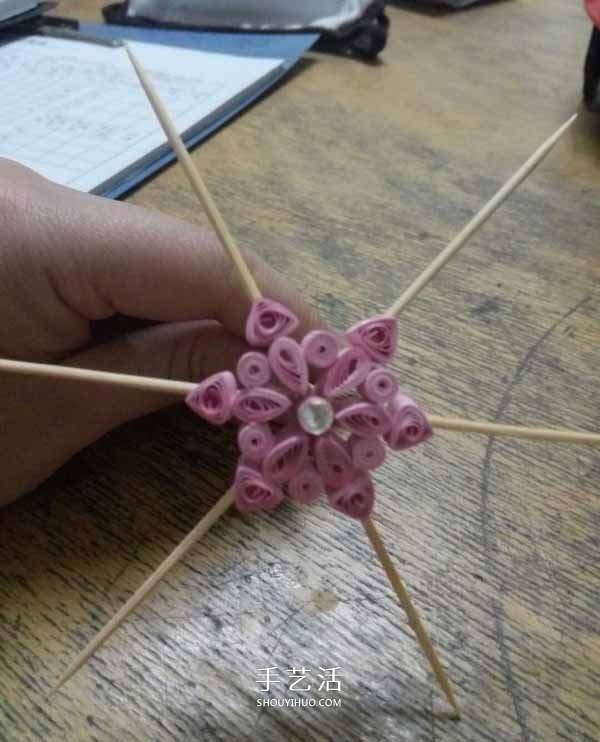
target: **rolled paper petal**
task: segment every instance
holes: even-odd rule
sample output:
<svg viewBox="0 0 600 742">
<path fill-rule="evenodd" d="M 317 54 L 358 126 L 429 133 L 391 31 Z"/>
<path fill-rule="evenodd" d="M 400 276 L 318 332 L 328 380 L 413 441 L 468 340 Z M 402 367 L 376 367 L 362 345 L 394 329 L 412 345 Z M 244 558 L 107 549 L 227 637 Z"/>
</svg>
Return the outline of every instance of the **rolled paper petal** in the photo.
<svg viewBox="0 0 600 742">
<path fill-rule="evenodd" d="M 308 367 L 300 346 L 296 341 L 288 337 L 280 337 L 273 342 L 268 351 L 268 358 L 272 371 L 281 383 L 296 394 L 305 394 L 308 388 Z"/>
<path fill-rule="evenodd" d="M 299 326 L 298 318 L 291 311 L 281 304 L 272 300 L 263 298 L 256 301 L 251 307 L 246 326 L 246 338 L 249 344 L 255 346 L 268 346 L 279 336 L 292 334 Z"/>
<path fill-rule="evenodd" d="M 360 391 L 372 402 L 381 404 L 389 401 L 395 395 L 398 390 L 398 384 L 396 378 L 390 370 L 382 367 L 378 367 L 370 371 L 367 377 L 361 386 Z"/>
<path fill-rule="evenodd" d="M 288 489 L 290 497 L 304 504 L 310 504 L 317 500 L 320 496 L 324 489 L 323 481 L 315 468 L 311 463 L 307 463 L 302 468 L 289 482 Z"/>
<path fill-rule="evenodd" d="M 361 473 L 353 478 L 349 483 L 339 490 L 328 491 L 328 501 L 333 508 L 350 517 L 362 520 L 366 519 L 371 514 L 374 503 L 374 487 L 369 475 L 365 473 Z"/>
<path fill-rule="evenodd" d="M 308 456 L 309 444 L 309 437 L 304 432 L 287 429 L 278 434 L 274 445 L 265 458 L 262 465 L 262 472 L 265 479 L 270 482 L 281 483 L 288 481 L 296 475 L 305 464 Z"/>
<path fill-rule="evenodd" d="M 366 379 L 371 367 L 371 363 L 365 351 L 358 347 L 351 346 L 341 351 L 336 361 L 327 371 L 322 384 L 322 394 L 327 397 L 332 397 L 344 394 L 354 389 Z"/>
<path fill-rule="evenodd" d="M 274 445 L 274 436 L 268 425 L 264 423 L 248 423 L 240 428 L 238 434 L 238 444 L 242 455 L 247 457 L 253 461 L 262 461 Z"/>
<path fill-rule="evenodd" d="M 391 426 L 391 421 L 389 416 L 385 409 L 380 405 L 369 402 L 362 401 L 360 402 L 353 402 L 343 407 L 336 414 L 336 421 L 342 426 L 347 429 L 352 433 L 359 436 L 366 437 L 384 435 L 388 432 Z"/>
<path fill-rule="evenodd" d="M 301 346 L 306 362 L 310 365 L 317 368 L 328 368 L 334 363 L 337 357 L 339 348 L 339 344 L 337 336 L 332 332 L 320 330 L 310 331 L 302 340 Z"/>
<path fill-rule="evenodd" d="M 370 470 L 375 469 L 382 465 L 386 456 L 386 447 L 382 440 L 378 437 L 372 437 L 368 438 L 351 435 L 348 441 L 348 445 L 353 463 L 356 468 L 362 470 Z"/>
<path fill-rule="evenodd" d="M 240 464 L 237 468 L 234 487 L 235 488 L 236 504 L 239 510 L 245 512 L 251 512 L 261 510 L 271 510 L 278 506 L 284 498 L 283 492 L 275 485 L 266 482 L 259 471 L 245 464 Z"/>
<path fill-rule="evenodd" d="M 267 357 L 263 353 L 256 351 L 250 351 L 242 355 L 237 364 L 237 377 L 239 381 L 243 386 L 248 388 L 267 385 L 271 377 L 271 371 Z"/>
<path fill-rule="evenodd" d="M 249 389 L 242 390 L 236 395 L 232 410 L 234 415 L 243 422 L 267 422 L 278 417 L 287 411 L 291 405 L 291 400 L 282 393 L 266 387 L 256 387 Z"/>
<path fill-rule="evenodd" d="M 313 450 L 316 467 L 326 487 L 338 489 L 349 483 L 354 474 L 354 468 L 349 454 L 345 444 L 339 437 L 331 433 L 319 437 L 315 440 Z"/>
<path fill-rule="evenodd" d="M 398 392 L 393 399 L 388 408 L 392 419 L 392 427 L 386 436 L 386 440 L 390 447 L 396 450 L 403 450 L 419 444 L 432 436 L 433 432 L 425 414 L 413 400 L 402 392 Z"/>
<path fill-rule="evenodd" d="M 186 404 L 195 412 L 209 422 L 218 425 L 226 423 L 232 415 L 232 409 L 237 393 L 237 385 L 234 375 L 228 371 L 223 371 L 209 377 L 195 387 L 185 398 Z"/>
<path fill-rule="evenodd" d="M 360 322 L 353 326 L 347 333 L 348 340 L 354 345 L 361 347 L 369 356 L 372 360 L 383 363 L 390 361 L 395 353 L 397 345 L 397 321 L 395 317 L 377 316 Z"/>
</svg>

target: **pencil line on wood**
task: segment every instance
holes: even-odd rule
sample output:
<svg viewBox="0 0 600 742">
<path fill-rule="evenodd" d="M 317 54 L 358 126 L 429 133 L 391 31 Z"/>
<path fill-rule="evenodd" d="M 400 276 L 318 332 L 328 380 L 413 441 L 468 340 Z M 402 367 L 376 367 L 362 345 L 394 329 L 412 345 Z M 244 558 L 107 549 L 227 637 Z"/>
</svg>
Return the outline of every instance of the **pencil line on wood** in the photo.
<svg viewBox="0 0 600 742">
<path fill-rule="evenodd" d="M 457 717 L 460 717 L 460 710 L 449 679 L 437 654 L 426 629 L 420 618 L 418 613 L 411 600 L 407 590 L 386 549 L 377 528 L 371 519 L 367 518 L 362 522 L 369 540 L 380 562 L 399 601 L 407 616 L 409 624 L 413 630 L 422 649 L 429 662 L 438 682 Z"/>
<path fill-rule="evenodd" d="M 413 282 L 392 305 L 385 313 L 389 316 L 398 316 L 418 295 L 447 263 L 468 241 L 483 225 L 510 195 L 533 171 L 537 166 L 549 153 L 557 142 L 565 132 L 576 120 L 578 114 L 575 114 L 567 121 L 538 148 L 534 153 L 504 184 L 491 199 L 470 221 L 461 231 Z"/>
<path fill-rule="evenodd" d="M 150 78 L 127 44 L 125 44 L 125 49 L 146 95 L 166 135 L 168 140 L 184 170 L 193 189 L 204 208 L 212 226 L 219 237 L 224 249 L 236 267 L 249 298 L 252 303 L 261 298 L 261 293 L 236 243 L 181 138 L 173 121 L 170 116 Z"/>
<path fill-rule="evenodd" d="M 234 501 L 234 491 L 231 487 L 205 515 L 183 540 L 135 592 L 120 609 L 77 656 L 59 679 L 51 693 L 55 692 L 77 672 L 88 660 L 110 637 L 136 608 L 152 591 L 165 576 L 226 512 L 232 505 Z"/>
</svg>

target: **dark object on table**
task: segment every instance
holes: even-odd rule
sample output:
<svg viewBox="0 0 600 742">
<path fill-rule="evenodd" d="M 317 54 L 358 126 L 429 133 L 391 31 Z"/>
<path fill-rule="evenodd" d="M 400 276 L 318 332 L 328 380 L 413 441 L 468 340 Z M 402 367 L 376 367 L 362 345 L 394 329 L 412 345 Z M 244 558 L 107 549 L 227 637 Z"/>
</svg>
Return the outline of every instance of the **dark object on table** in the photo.
<svg viewBox="0 0 600 742">
<path fill-rule="evenodd" d="M 584 81 L 583 94 L 586 107 L 593 112 L 600 112 L 600 0 L 585 0 L 586 9 L 594 25 L 587 53 L 584 70 Z"/>
<path fill-rule="evenodd" d="M 137 15 L 133 16 L 128 13 L 129 4 L 127 0 L 106 6 L 102 12 L 107 23 L 122 25 L 133 25 L 178 30 L 202 30 L 236 32 L 243 33 L 250 30 L 254 33 L 289 32 L 318 32 L 322 35 L 314 47 L 319 50 L 367 59 L 375 59 L 387 43 L 389 20 L 385 13 L 386 0 L 374 0 L 368 4 L 360 16 L 350 22 L 341 24 L 336 28 L 313 25 L 291 29 L 279 27 L 268 28 L 250 27 L 244 29 L 239 26 L 190 23 L 159 21 Z"/>
<path fill-rule="evenodd" d="M 21 12 L 17 3 L 10 8 L 16 8 L 16 12 L 4 15 L 0 15 L 0 30 L 12 29 L 23 24 L 33 22 L 41 17 L 45 13 L 57 6 L 58 2 L 54 0 L 49 2 L 27 3 L 23 3 Z"/>
</svg>

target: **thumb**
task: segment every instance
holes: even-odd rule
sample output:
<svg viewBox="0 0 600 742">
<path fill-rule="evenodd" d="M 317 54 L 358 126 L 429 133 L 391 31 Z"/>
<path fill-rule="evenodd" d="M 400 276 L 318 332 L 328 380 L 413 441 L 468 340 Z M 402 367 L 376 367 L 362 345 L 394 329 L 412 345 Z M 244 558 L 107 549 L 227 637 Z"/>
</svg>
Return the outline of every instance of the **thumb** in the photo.
<svg viewBox="0 0 600 742">
<path fill-rule="evenodd" d="M 4 419 L 10 424 L 0 426 L 0 445 L 9 463 L 8 472 L 1 487 L 0 501 L 6 503 L 41 483 L 80 449 L 91 443 L 113 428 L 129 420 L 172 404 L 178 399 L 171 395 L 97 384 L 6 375 L 0 389 L 0 400 Z M 130 334 L 74 355 L 64 365 L 181 380 L 199 381 L 211 374 L 224 369 L 234 369 L 239 356 L 248 346 L 213 321 L 201 321 L 159 325 Z"/>
</svg>

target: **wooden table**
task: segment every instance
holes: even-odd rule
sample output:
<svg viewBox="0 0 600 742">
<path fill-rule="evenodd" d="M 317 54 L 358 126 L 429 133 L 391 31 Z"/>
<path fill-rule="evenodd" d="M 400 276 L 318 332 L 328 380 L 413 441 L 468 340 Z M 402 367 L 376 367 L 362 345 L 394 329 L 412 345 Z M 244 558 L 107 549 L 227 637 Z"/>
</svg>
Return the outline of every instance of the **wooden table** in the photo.
<svg viewBox="0 0 600 742">
<path fill-rule="evenodd" d="M 375 741 L 594 740 L 600 733 L 600 501 L 598 494 L 600 458 L 594 449 L 442 433 L 417 452 L 394 456 L 378 473 L 377 522 L 449 669 L 465 714 L 461 723 L 447 720 L 438 688 L 359 526 L 321 506 L 310 509 L 286 507 L 266 517 L 226 516 L 86 668 L 50 702 L 44 696 L 66 664 L 198 520 L 228 485 L 235 456 L 234 439 L 179 408 L 127 425 L 77 457 L 50 482 L 1 514 L 0 740 L 314 740 Z M 579 3 L 557 0 L 488 3 L 463 13 L 420 12 L 409 4 L 391 10 L 391 39 L 378 65 L 311 53 L 282 86 L 193 153 L 234 233 L 307 291 L 329 320 L 341 327 L 386 307 L 537 145 L 579 106 L 582 64 L 590 28 Z M 547 161 L 402 316 L 398 373 L 432 413 L 591 430 L 600 428 L 598 281 L 600 274 L 600 119 L 584 115 Z M 340 707 L 257 708 L 259 667 L 311 669 L 341 667 L 341 693 L 314 689 L 303 697 L 342 700 Z M 130 197 L 133 202 L 195 220 L 203 219 L 180 168 L 173 165 Z M 100 1 L 64 2 L 62 12 L 98 19 Z M 272 697 L 298 698 L 281 683 Z"/>
</svg>

